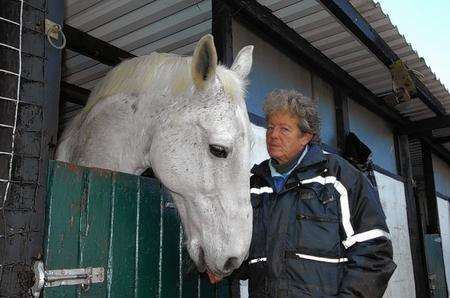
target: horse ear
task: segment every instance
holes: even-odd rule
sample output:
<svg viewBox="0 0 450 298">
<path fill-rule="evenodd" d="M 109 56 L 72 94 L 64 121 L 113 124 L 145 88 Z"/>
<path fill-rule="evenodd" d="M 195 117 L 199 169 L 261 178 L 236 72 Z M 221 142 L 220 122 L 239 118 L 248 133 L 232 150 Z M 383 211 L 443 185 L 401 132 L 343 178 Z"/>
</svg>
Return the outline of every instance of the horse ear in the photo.
<svg viewBox="0 0 450 298">
<path fill-rule="evenodd" d="M 252 58 L 254 46 L 250 45 L 241 49 L 237 56 L 236 57 L 234 62 L 230 69 L 234 71 L 239 74 L 240 77 L 245 79 L 248 75 L 250 72 L 252 64 Z"/>
<path fill-rule="evenodd" d="M 207 34 L 201 38 L 196 47 L 192 60 L 191 68 L 191 72 L 194 83 L 198 89 L 204 89 L 205 85 L 209 80 L 215 76 L 216 69 L 217 65 L 217 55 L 213 40 L 213 36 L 211 34 Z"/>
</svg>

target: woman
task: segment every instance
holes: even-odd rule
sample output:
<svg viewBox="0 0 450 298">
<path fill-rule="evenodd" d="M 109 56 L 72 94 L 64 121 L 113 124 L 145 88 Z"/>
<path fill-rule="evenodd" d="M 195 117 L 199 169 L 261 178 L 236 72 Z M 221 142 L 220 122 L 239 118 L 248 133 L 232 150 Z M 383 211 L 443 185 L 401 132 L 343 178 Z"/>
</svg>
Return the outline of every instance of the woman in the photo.
<svg viewBox="0 0 450 298">
<path fill-rule="evenodd" d="M 240 279 L 249 279 L 249 293 L 251 297 L 381 297 L 396 266 L 392 260 L 392 247 L 378 195 L 364 175 L 339 156 L 324 153 L 320 145 L 320 121 L 316 107 L 312 100 L 295 91 L 276 90 L 267 95 L 264 107 L 267 123 L 266 144 L 271 158 L 252 168 L 251 185 L 252 203 L 254 212 L 252 241 L 249 257 L 238 273 Z"/>
</svg>

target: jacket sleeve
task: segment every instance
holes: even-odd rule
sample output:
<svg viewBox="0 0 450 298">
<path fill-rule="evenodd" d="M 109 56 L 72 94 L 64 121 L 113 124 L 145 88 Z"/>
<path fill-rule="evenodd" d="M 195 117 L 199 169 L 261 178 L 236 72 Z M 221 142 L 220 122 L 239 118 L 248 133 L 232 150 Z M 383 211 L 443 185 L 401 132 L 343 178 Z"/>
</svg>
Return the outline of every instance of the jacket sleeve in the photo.
<svg viewBox="0 0 450 298">
<path fill-rule="evenodd" d="M 350 216 L 350 225 L 353 230 L 353 234 L 348 235 L 348 226 L 346 232 L 346 238 L 343 242 L 348 260 L 345 266 L 342 280 L 340 288 L 340 297 L 382 297 L 386 289 L 389 280 L 395 270 L 396 266 L 392 259 L 393 255 L 392 244 L 389 238 L 389 232 L 385 220 L 385 216 L 379 198 L 378 193 L 363 174 L 357 171 L 356 178 L 348 192 L 348 205 Z"/>
</svg>

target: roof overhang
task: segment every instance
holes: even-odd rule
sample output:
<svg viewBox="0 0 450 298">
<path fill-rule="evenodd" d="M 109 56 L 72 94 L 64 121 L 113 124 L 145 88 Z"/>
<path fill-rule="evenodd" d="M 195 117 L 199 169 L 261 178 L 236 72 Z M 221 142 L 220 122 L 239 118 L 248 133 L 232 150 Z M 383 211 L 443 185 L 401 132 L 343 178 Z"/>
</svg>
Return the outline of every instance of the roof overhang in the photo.
<svg viewBox="0 0 450 298">
<path fill-rule="evenodd" d="M 63 78 L 63 93 L 79 102 L 89 91 L 81 89 L 91 89 L 111 67 L 123 59 L 156 51 L 190 54 L 198 38 L 213 31 L 219 43 L 229 37 L 229 33 L 214 29 L 231 23 L 225 16 L 224 7 L 228 9 L 228 15 L 251 27 L 296 61 L 317 73 L 334 86 L 338 87 L 354 100 L 398 127 L 400 132 L 413 133 L 420 125 L 421 137 L 427 138 L 427 144 L 433 144 L 440 157 L 450 163 L 450 143 L 446 142 L 450 134 L 449 126 L 424 126 L 449 115 L 450 103 L 449 93 L 383 12 L 378 4 L 370 0 L 268 0 L 154 1 L 138 7 L 124 5 L 118 2 L 113 5 L 99 3 L 83 11 L 81 0 L 75 0 L 68 3 L 65 32 L 68 39 Z M 381 97 L 392 92 L 392 78 L 389 66 L 400 58 L 414 72 L 411 76 L 417 91 L 410 100 L 393 107 L 386 105 Z M 218 45 L 220 53 L 228 53 L 222 56 L 230 61 L 230 40 Z M 422 74 L 423 78 L 416 76 L 417 71 Z"/>
</svg>

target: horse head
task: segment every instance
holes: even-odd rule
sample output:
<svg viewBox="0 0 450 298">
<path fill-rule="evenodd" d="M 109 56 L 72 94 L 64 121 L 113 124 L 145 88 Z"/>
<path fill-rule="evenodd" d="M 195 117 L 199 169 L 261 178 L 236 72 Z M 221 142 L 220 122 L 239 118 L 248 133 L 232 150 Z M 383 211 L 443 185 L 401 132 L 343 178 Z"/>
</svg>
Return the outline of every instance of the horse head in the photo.
<svg viewBox="0 0 450 298">
<path fill-rule="evenodd" d="M 250 125 L 244 100 L 245 80 L 251 68 L 253 46 L 242 48 L 230 70 L 218 63 L 212 36 L 207 35 L 198 42 L 193 57 L 182 57 L 177 55 L 153 53 L 149 55 L 126 60 L 109 72 L 91 94 L 85 108 L 77 115 L 61 137 L 56 154 L 56 159 L 86 166 L 103 168 L 140 175 L 146 168 L 151 167 L 156 175 L 170 192 L 178 209 L 184 227 L 188 252 L 200 270 L 208 270 L 218 276 L 225 276 L 239 266 L 248 253 L 252 230 L 252 212 L 249 189 Z"/>
<path fill-rule="evenodd" d="M 153 136 L 150 152 L 151 167 L 157 176 L 170 191 L 179 212 L 187 239 L 186 244 L 190 255 L 200 271 L 208 270 L 218 276 L 226 276 L 239 266 L 247 256 L 252 234 L 252 212 L 249 189 L 249 174 L 251 131 L 244 99 L 245 79 L 251 68 L 253 46 L 247 46 L 240 51 L 230 69 L 218 64 L 216 50 L 211 35 L 206 35 L 198 43 L 191 61 L 192 94 L 188 100 L 177 100 L 180 104 L 169 113 L 164 113 L 160 122 L 162 126 Z"/>
</svg>

